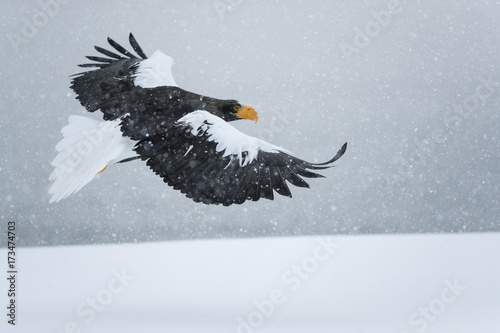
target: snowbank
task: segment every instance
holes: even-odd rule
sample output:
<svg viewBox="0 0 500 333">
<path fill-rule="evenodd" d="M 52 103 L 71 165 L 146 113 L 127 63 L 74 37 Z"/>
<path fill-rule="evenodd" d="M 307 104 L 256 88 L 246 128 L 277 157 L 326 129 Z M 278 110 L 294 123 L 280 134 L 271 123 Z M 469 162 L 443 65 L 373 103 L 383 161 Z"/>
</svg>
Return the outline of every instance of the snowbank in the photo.
<svg viewBox="0 0 500 333">
<path fill-rule="evenodd" d="M 17 332 L 107 332 L 204 332 L 385 332 L 454 332 L 500 332 L 500 284 L 500 234 L 480 234 L 440 235 L 356 236 L 192 241 L 115 245 L 18 249 L 18 323 L 14 330 L 3 318 L 0 331 Z M 1 285 L 3 296 L 7 286 L 4 281 Z M 0 256 L 5 259 L 6 251 L 2 248 Z"/>
</svg>

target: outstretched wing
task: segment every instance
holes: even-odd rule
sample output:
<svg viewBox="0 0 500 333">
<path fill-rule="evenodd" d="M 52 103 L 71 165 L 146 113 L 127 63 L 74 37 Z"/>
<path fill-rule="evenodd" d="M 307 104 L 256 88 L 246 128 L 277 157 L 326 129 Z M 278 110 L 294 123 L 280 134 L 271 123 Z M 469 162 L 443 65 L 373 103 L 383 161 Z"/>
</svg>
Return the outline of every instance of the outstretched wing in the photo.
<svg viewBox="0 0 500 333">
<path fill-rule="evenodd" d="M 75 92 L 79 101 L 90 113 L 100 109 L 104 114 L 104 120 L 113 120 L 133 111 L 139 112 L 148 106 L 144 104 L 155 104 L 155 98 L 163 94 L 158 94 L 154 89 L 159 87 L 164 90 L 170 87 L 177 87 L 171 72 L 172 58 L 159 51 L 155 52 L 148 58 L 131 33 L 128 39 L 137 56 L 130 52 L 109 37 L 108 42 L 116 51 L 110 51 L 95 45 L 95 50 L 108 57 L 86 56 L 94 63 L 82 64 L 78 66 L 94 69 L 73 75 L 71 87 Z"/>
<path fill-rule="evenodd" d="M 164 179 L 166 183 L 195 201 L 207 204 L 222 204 L 226 206 L 233 204 L 240 204 L 247 200 L 257 201 L 261 198 L 273 200 L 274 196 L 273 191 L 285 196 L 292 196 L 287 182 L 299 187 L 310 187 L 301 177 L 312 178 L 324 177 L 319 174 L 309 171 L 329 168 L 333 162 L 339 159 L 347 149 L 345 143 L 335 156 L 327 162 L 319 164 L 310 163 L 292 156 L 286 150 L 242 133 L 218 117 L 204 111 L 195 111 L 179 119 L 173 130 L 166 133 L 158 134 L 138 143 L 135 150 L 153 171 Z"/>
</svg>

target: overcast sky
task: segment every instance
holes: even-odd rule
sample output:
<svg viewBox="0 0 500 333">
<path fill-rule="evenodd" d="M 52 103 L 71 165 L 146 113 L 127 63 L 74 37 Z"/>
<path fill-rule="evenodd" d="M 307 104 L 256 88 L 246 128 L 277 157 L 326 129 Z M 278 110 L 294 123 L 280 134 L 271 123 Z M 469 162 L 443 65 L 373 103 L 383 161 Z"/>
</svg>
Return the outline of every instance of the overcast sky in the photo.
<svg viewBox="0 0 500 333">
<path fill-rule="evenodd" d="M 500 5 L 493 1 L 316 1 L 188 1 L 108 2 L 44 1 L 4 2 L 1 15 L 0 128 L 2 135 L 0 146 L 0 220 L 16 220 L 22 246 L 86 243 L 123 242 L 187 238 L 299 235 L 303 234 L 500 231 L 499 187 L 500 183 L 499 137 L 500 133 Z M 108 47 L 106 37 L 128 46 L 128 34 L 132 31 L 147 55 L 158 49 L 174 58 L 173 76 L 181 88 L 213 97 L 237 99 L 259 111 L 259 122 L 238 122 L 239 129 L 290 150 L 303 159 L 322 162 L 332 157 L 345 141 L 350 143 L 347 152 L 337 163 L 337 167 L 323 172 L 326 178 L 309 180 L 311 189 L 292 188 L 293 198 L 280 197 L 228 207 L 208 206 L 194 202 L 170 188 L 141 161 L 111 166 L 77 194 L 49 206 L 50 164 L 69 114 L 86 115 L 98 119 L 101 114 L 87 114 L 69 87 L 69 76 L 82 70 L 75 65 L 86 62 L 85 55 L 97 55 L 92 46 Z"/>
</svg>

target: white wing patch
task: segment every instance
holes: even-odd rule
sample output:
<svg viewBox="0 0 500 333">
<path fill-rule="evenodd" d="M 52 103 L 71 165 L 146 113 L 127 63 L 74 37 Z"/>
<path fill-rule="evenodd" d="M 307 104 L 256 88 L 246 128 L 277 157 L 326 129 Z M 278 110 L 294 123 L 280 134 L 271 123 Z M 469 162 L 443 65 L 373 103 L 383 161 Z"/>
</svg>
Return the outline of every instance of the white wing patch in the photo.
<svg viewBox="0 0 500 333">
<path fill-rule="evenodd" d="M 171 70 L 173 63 L 173 59 L 169 56 L 157 50 L 147 59 L 140 61 L 135 77 L 134 84 L 143 88 L 154 88 L 160 86 L 178 86 L 174 80 Z"/>
<path fill-rule="evenodd" d="M 276 153 L 281 152 L 289 153 L 288 151 L 278 146 L 273 145 L 257 138 L 246 135 L 229 124 L 222 119 L 205 111 L 199 110 L 190 113 L 178 120 L 178 123 L 191 127 L 191 135 L 198 136 L 200 130 L 207 133 L 209 137 L 208 141 L 217 143 L 216 150 L 218 152 L 224 151 L 223 157 L 229 156 L 238 158 L 239 164 L 242 168 L 250 163 L 256 158 L 259 151 L 272 152 Z M 246 153 L 246 158 L 243 157 L 243 153 Z"/>
</svg>

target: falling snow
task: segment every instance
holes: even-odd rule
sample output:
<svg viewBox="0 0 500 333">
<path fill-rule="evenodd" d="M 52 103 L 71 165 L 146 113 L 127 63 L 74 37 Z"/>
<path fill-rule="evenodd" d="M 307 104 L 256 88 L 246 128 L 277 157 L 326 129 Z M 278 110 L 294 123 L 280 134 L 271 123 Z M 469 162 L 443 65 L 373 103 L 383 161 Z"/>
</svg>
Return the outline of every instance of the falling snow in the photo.
<svg viewBox="0 0 500 333">
<path fill-rule="evenodd" d="M 322 265 L 309 281 L 316 286 L 329 286 L 330 276 L 341 272 L 348 283 L 370 283 L 371 290 L 347 283 L 349 288 L 325 295 L 351 306 L 336 323 L 338 332 L 417 332 L 424 324 L 410 326 L 408 319 L 420 307 L 443 311 L 443 316 L 429 323 L 428 332 L 460 331 L 454 326 L 439 327 L 448 318 L 467 318 L 467 309 L 481 309 L 493 319 L 498 308 L 498 289 L 498 269 L 493 256 L 471 232 L 495 233 L 500 231 L 500 4 L 492 2 L 370 1 L 341 2 L 212 0 L 197 2 L 157 2 L 140 4 L 111 1 L 97 5 L 87 2 L 44 0 L 37 2 L 5 2 L 3 8 L 0 84 L 0 128 L 2 135 L 0 173 L 0 221 L 17 221 L 17 245 L 34 257 L 24 259 L 25 271 L 20 279 L 34 284 L 19 287 L 27 302 L 20 309 L 19 321 L 54 323 L 47 331 L 63 332 L 68 321 L 85 319 L 75 312 L 80 302 L 96 295 L 113 295 L 114 300 L 86 330 L 97 332 L 113 325 L 113 317 L 146 322 L 167 315 L 181 319 L 186 312 L 206 319 L 219 308 L 232 310 L 228 332 L 236 331 L 239 317 L 248 319 L 255 307 L 254 300 L 261 301 L 279 286 L 281 275 L 295 263 L 301 264 L 315 248 L 307 236 L 337 235 L 345 243 L 339 249 L 338 271 Z M 310 180 L 310 189 L 292 188 L 293 198 L 280 197 L 228 207 L 208 206 L 193 202 L 169 187 L 140 160 L 116 165 L 102 173 L 78 193 L 56 204 L 49 204 L 49 182 L 56 146 L 69 115 L 74 114 L 100 119 L 100 113 L 87 114 L 69 87 L 70 76 L 83 70 L 76 65 L 86 62 L 85 55 L 95 55 L 93 45 L 104 45 L 108 36 L 125 46 L 132 31 L 148 56 L 158 49 L 175 59 L 171 73 L 181 88 L 208 96 L 236 99 L 259 112 L 259 122 L 239 121 L 235 125 L 240 131 L 292 151 L 299 158 L 323 163 L 347 140 L 349 148 L 336 167 L 321 173 L 327 178 Z M 327 319 L 336 312 L 323 307 L 318 314 L 306 287 L 298 299 L 287 293 L 289 302 L 283 304 L 284 318 L 294 318 L 293 327 L 310 324 L 309 318 Z M 407 286 L 408 302 L 398 299 L 398 318 L 373 324 L 370 309 L 386 309 L 380 298 L 370 298 L 367 307 L 361 294 L 373 296 L 384 279 L 387 297 Z M 249 294 L 217 294 L 217 269 L 237 262 L 236 269 L 256 266 L 240 284 Z M 166 269 L 145 271 L 169 276 L 171 284 L 180 283 L 181 288 L 161 289 L 163 298 L 185 300 L 172 304 L 154 296 L 163 276 L 147 276 L 137 269 L 136 245 L 149 256 L 145 262 Z M 196 308 L 196 297 L 183 299 L 190 291 L 183 282 L 206 275 L 213 280 L 201 280 L 211 301 Z M 125 264 L 136 280 L 120 294 L 110 293 L 107 284 Z M 454 304 L 444 302 L 438 293 L 457 277 L 468 287 Z M 392 241 L 396 237 L 406 257 L 377 256 L 380 236 Z M 392 281 L 405 272 L 392 267 L 397 262 L 415 262 L 426 271 L 411 270 L 418 285 Z M 206 252 L 220 257 L 182 257 L 202 240 L 219 250 Z M 28 316 L 30 307 L 64 314 L 55 322 Z M 283 243 L 288 251 L 300 247 L 291 258 L 266 257 L 265 245 L 278 250 Z M 280 325 L 280 308 L 260 326 L 265 333 Z M 228 244 L 256 246 L 256 253 L 246 248 L 235 262 Z M 499 332 L 499 322 L 474 326 L 469 332 Z M 52 264 L 38 284 L 33 267 L 46 261 Z M 107 246 L 125 246 L 128 258 L 102 250 Z M 238 271 L 224 270 L 224 280 L 238 284 Z M 364 262 L 355 256 L 357 250 L 373 252 Z M 477 249 L 469 253 L 456 244 L 462 241 Z M 59 290 L 51 275 L 66 278 Z M 263 281 L 261 273 L 280 266 Z M 451 247 L 440 246 L 434 237 L 440 237 Z M 60 245 L 78 245 L 72 253 Z M 427 233 L 455 233 L 457 238 Z M 48 301 L 55 294 L 62 307 Z M 300 305 L 300 314 L 286 311 Z M 144 250 L 162 244 L 155 253 Z M 1 231 L 0 246 L 8 244 Z M 461 260 L 476 267 L 460 267 Z M 354 295 L 358 303 L 344 303 Z M 364 313 L 363 325 L 354 325 Z M 122 245 L 101 245 L 112 243 L 142 243 Z M 406 236 L 415 241 L 406 247 Z M 317 288 L 311 295 L 324 295 Z M 392 304 L 385 316 L 397 308 Z M 477 323 L 485 323 L 477 312 Z M 180 260 L 173 267 L 168 260 Z M 466 272 L 478 271 L 476 278 Z M 269 244 L 258 237 L 269 237 Z M 56 258 L 66 265 L 55 265 Z M 36 286 L 38 294 L 28 292 Z"/>
</svg>

